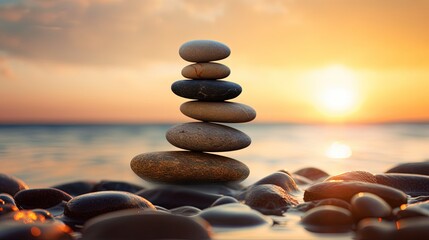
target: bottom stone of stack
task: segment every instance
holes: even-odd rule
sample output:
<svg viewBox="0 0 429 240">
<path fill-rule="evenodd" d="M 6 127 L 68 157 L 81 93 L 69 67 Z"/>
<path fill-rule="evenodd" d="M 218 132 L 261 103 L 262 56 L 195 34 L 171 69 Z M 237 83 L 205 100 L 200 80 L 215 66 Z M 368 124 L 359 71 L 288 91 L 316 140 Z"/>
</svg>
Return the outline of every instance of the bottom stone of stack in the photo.
<svg viewBox="0 0 429 240">
<path fill-rule="evenodd" d="M 149 181 L 166 183 L 189 184 L 212 183 L 238 182 L 247 178 L 249 174 L 249 168 L 244 164 L 234 159 L 218 155 L 199 152 L 185 151 L 165 151 L 159 152 L 144 153 L 136 156 L 130 161 L 131 169 L 140 177 L 145 180 Z"/>
</svg>

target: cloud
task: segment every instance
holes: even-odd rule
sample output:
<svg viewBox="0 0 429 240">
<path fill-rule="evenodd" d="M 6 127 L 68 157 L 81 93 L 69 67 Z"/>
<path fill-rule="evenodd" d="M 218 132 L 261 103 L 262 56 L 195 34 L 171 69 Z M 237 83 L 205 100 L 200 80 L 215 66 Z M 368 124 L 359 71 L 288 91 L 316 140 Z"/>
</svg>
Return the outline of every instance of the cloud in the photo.
<svg viewBox="0 0 429 240">
<path fill-rule="evenodd" d="M 4 58 L 0 57 L 0 79 L 5 78 L 3 79 L 12 80 L 16 79 L 15 75 L 13 71 L 10 67 L 7 60 Z"/>
</svg>

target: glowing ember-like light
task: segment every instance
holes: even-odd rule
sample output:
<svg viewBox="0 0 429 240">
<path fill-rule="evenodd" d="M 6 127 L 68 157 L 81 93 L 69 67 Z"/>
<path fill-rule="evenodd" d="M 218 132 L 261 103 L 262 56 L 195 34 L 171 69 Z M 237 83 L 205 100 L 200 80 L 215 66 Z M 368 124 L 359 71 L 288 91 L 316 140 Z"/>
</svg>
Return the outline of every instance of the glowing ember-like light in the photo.
<svg viewBox="0 0 429 240">
<path fill-rule="evenodd" d="M 332 143 L 326 151 L 325 154 L 328 157 L 334 159 L 345 159 L 351 157 L 352 153 L 352 152 L 351 148 L 347 145 L 343 143 L 335 141 L 335 142 Z"/>
<path fill-rule="evenodd" d="M 45 220 L 45 218 L 43 215 L 39 215 L 31 211 L 20 211 L 16 213 L 15 213 L 13 217 L 14 220 L 17 221 L 22 222 L 26 224 L 29 223 L 33 223 L 37 221 L 42 222 L 46 221 Z"/>
<path fill-rule="evenodd" d="M 37 237 L 41 235 L 41 233 L 42 233 L 40 228 L 36 227 L 32 227 L 30 231 L 31 231 L 31 234 L 35 237 Z"/>
</svg>

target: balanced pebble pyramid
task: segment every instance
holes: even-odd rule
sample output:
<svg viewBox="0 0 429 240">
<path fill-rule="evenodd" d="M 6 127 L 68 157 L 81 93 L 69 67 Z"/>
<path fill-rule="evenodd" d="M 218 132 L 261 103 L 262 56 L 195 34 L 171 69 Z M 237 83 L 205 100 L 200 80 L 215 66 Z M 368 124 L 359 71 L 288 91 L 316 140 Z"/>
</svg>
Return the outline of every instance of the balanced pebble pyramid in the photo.
<svg viewBox="0 0 429 240">
<path fill-rule="evenodd" d="M 166 136 L 169 143 L 187 151 L 170 151 L 143 153 L 133 158 L 130 164 L 133 171 L 144 180 L 165 183 L 181 184 L 188 183 L 198 184 L 203 183 L 221 183 L 242 181 L 249 176 L 249 168 L 241 162 L 234 159 L 218 155 L 206 153 L 207 152 L 219 152 L 239 150 L 245 148 L 250 145 L 251 141 L 250 137 L 238 130 L 230 127 L 212 122 L 225 123 L 240 123 L 252 121 L 256 116 L 255 110 L 249 106 L 243 104 L 225 101 L 240 96 L 242 90 L 241 86 L 232 82 L 220 80 L 229 76 L 230 70 L 227 66 L 214 62 L 228 57 L 231 51 L 227 46 L 219 42 L 210 40 L 195 40 L 187 42 L 180 47 L 179 54 L 184 60 L 194 63 L 182 68 L 182 75 L 190 79 L 173 82 L 171 89 L 174 93 L 181 97 L 195 100 L 183 103 L 180 107 L 180 111 L 185 115 L 199 121 L 176 125 L 167 131 Z"/>
</svg>

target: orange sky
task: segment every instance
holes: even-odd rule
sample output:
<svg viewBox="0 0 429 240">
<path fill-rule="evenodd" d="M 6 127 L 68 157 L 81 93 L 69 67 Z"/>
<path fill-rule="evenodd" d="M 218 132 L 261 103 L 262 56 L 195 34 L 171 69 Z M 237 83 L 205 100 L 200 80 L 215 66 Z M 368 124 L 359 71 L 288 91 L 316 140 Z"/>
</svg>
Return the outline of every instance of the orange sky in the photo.
<svg viewBox="0 0 429 240">
<path fill-rule="evenodd" d="M 170 90 L 170 85 L 175 81 L 183 78 L 180 74 L 182 68 L 188 64 L 178 56 L 178 49 L 183 42 L 195 39 L 214 39 L 225 43 L 232 49 L 231 57 L 220 62 L 230 66 L 232 73 L 227 80 L 239 83 L 243 88 L 243 93 L 235 101 L 253 106 L 258 114 L 256 122 L 353 122 L 418 121 L 429 120 L 429 34 L 427 30 L 429 1 L 383 0 L 297 0 L 293 1 L 271 0 L 222 0 L 204 1 L 158 0 L 145 1 L 135 0 L 67 0 L 45 1 L 27 0 L 21 1 L 0 1 L 0 122 L 173 122 L 186 120 L 179 110 L 179 105 L 186 100 L 176 96 Z"/>
</svg>

